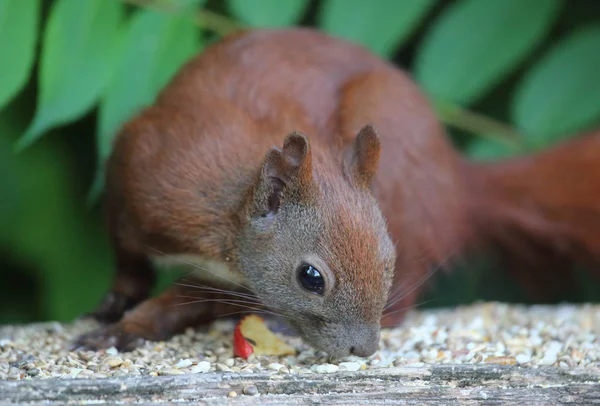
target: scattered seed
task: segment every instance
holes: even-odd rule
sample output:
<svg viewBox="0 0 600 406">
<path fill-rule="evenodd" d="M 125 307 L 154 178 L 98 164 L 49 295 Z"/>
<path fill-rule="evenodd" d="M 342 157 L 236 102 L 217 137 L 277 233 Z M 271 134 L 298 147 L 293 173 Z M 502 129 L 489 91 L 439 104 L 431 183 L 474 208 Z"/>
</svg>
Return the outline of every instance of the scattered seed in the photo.
<svg viewBox="0 0 600 406">
<path fill-rule="evenodd" d="M 258 390 L 256 386 L 252 385 L 249 385 L 243 388 L 243 392 L 245 395 L 252 396 L 258 395 Z"/>
<path fill-rule="evenodd" d="M 189 359 L 181 359 L 174 367 L 179 369 L 182 368 L 186 368 L 192 365 L 193 363 L 193 361 Z"/>
<path fill-rule="evenodd" d="M 110 368 L 114 368 L 119 366 L 123 364 L 123 360 L 119 357 L 115 357 L 113 358 L 109 358 L 105 360 L 105 364 L 109 366 Z"/>
<path fill-rule="evenodd" d="M 106 350 L 106 354 L 114 356 L 118 355 L 118 351 L 115 347 L 111 347 Z"/>
<path fill-rule="evenodd" d="M 356 362 L 341 362 L 339 365 L 340 370 L 353 371 L 357 371 L 360 369 L 361 365 L 360 363 Z"/>
<path fill-rule="evenodd" d="M 219 363 L 217 363 L 216 366 L 216 370 L 222 372 L 232 372 L 231 368 L 223 364 Z"/>
<path fill-rule="evenodd" d="M 159 375 L 180 375 L 185 374 L 185 372 L 178 369 L 166 369 L 168 370 L 163 370 L 159 371 Z"/>
<path fill-rule="evenodd" d="M 113 348 L 97 351 L 69 351 L 69 344 L 79 335 L 97 327 L 94 321 L 79 321 L 67 324 L 49 323 L 0 327 L 0 380 L 41 379 L 51 378 L 62 379 L 102 378 L 127 375 L 134 376 L 152 376 L 188 373 L 214 373 L 233 372 L 247 374 L 271 372 L 272 379 L 282 379 L 286 373 L 299 374 L 350 372 L 394 366 L 421 367 L 427 364 L 451 363 L 460 364 L 488 363 L 529 366 L 551 365 L 563 368 L 600 368 L 600 334 L 596 326 L 600 325 L 600 305 L 523 306 L 486 303 L 457 308 L 407 312 L 404 323 L 399 328 L 382 330 L 380 351 L 370 358 L 362 358 L 353 356 L 327 363 L 325 354 L 314 350 L 297 337 L 284 337 L 285 341 L 298 350 L 297 356 L 276 357 L 262 356 L 247 359 L 231 358 L 231 338 L 235 322 L 231 320 L 221 320 L 209 327 L 208 331 L 188 329 L 185 333 L 164 342 L 146 342 L 132 352 L 120 352 Z"/>
<path fill-rule="evenodd" d="M 492 357 L 494 356 L 486 358 L 484 362 L 487 363 L 505 365 L 515 365 L 517 362 L 515 358 L 516 357 Z"/>
<path fill-rule="evenodd" d="M 36 368 L 31 369 L 27 370 L 27 375 L 32 376 L 37 376 L 40 372 L 40 370 Z"/>
<path fill-rule="evenodd" d="M 196 365 L 191 368 L 191 373 L 205 373 L 209 371 L 211 366 L 210 362 L 202 361 Z"/>
<path fill-rule="evenodd" d="M 331 364 L 323 364 L 321 365 L 316 365 L 314 369 L 317 373 L 325 374 L 330 373 L 334 373 L 338 371 L 339 367 L 339 366 Z"/>
<path fill-rule="evenodd" d="M 279 371 L 281 368 L 286 367 L 283 364 L 277 363 L 271 363 L 266 367 L 269 369 L 275 371 Z"/>
</svg>

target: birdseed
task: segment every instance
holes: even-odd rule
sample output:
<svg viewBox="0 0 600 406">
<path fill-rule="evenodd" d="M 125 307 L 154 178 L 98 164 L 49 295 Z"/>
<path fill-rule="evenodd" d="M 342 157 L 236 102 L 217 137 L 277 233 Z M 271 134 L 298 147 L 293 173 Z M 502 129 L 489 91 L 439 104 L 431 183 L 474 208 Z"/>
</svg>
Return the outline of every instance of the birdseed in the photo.
<svg viewBox="0 0 600 406">
<path fill-rule="evenodd" d="M 97 351 L 69 351 L 69 346 L 75 337 L 96 327 L 96 323 L 88 320 L 65 324 L 55 322 L 0 328 L 0 380 L 68 379 L 101 378 L 120 376 L 150 376 L 204 373 L 269 373 L 273 379 L 280 379 L 286 374 L 327 374 L 399 366 L 422 366 L 428 364 L 468 364 L 487 363 L 528 367 L 551 366 L 562 368 L 589 368 L 600 369 L 600 305 L 523 306 L 494 303 L 481 303 L 457 308 L 409 312 L 400 328 L 382 330 L 379 351 L 368 359 L 352 356 L 334 360 L 308 346 L 298 337 L 278 334 L 298 351 L 296 356 L 275 357 L 269 356 L 252 357 L 247 361 L 233 356 L 232 347 L 234 320 L 221 320 L 204 329 L 190 329 L 166 342 L 147 342 L 133 351 L 120 353 L 114 348 Z"/>
</svg>

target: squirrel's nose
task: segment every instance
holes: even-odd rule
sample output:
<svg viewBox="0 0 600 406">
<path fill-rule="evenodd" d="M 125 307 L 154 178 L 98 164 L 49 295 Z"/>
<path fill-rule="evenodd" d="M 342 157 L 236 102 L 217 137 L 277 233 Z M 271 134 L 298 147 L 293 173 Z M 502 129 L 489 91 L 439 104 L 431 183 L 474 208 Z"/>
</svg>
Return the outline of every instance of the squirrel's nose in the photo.
<svg viewBox="0 0 600 406">
<path fill-rule="evenodd" d="M 353 343 L 349 350 L 350 354 L 362 357 L 367 357 L 372 355 L 377 351 L 379 344 L 380 329 L 378 325 L 364 325 L 358 326 L 355 331 L 349 330 L 353 336 Z"/>
</svg>

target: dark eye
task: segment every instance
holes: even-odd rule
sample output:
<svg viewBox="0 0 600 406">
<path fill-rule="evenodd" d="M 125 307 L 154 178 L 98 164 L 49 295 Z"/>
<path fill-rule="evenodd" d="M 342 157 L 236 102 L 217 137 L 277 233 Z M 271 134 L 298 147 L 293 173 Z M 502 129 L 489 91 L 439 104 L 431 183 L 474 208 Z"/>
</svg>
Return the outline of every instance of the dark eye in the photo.
<svg viewBox="0 0 600 406">
<path fill-rule="evenodd" d="M 324 290 L 324 279 L 321 273 L 315 268 L 309 264 L 302 264 L 298 269 L 297 274 L 298 280 L 301 286 L 308 291 L 318 294 L 322 294 Z"/>
</svg>

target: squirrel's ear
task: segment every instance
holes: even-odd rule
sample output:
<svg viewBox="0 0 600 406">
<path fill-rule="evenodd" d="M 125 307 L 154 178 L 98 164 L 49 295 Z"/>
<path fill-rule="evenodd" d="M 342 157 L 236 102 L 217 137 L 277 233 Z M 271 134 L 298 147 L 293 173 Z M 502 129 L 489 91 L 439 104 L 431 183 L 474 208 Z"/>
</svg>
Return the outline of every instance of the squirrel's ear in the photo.
<svg viewBox="0 0 600 406">
<path fill-rule="evenodd" d="M 294 189 L 295 195 L 300 196 L 303 187 L 307 189 L 312 180 L 312 158 L 309 143 L 306 137 L 299 133 L 295 132 L 290 134 L 285 138 L 282 151 L 272 148 L 267 154 L 264 160 L 261 174 L 257 191 L 258 204 L 262 209 L 263 215 L 274 214 L 278 211 L 282 194 L 285 189 Z"/>
<path fill-rule="evenodd" d="M 280 166 L 267 168 L 272 171 L 271 175 L 281 178 L 286 184 L 295 183 L 299 186 L 308 184 L 312 179 L 312 156 L 307 138 L 303 135 L 297 132 L 293 132 L 285 138 L 281 154 L 283 165 Z"/>
<path fill-rule="evenodd" d="M 364 188 L 369 188 L 377 173 L 379 165 L 381 146 L 379 137 L 375 128 L 373 125 L 365 125 L 358 133 L 352 145 L 347 149 L 344 157 L 345 167 L 347 174 L 353 182 Z"/>
</svg>

